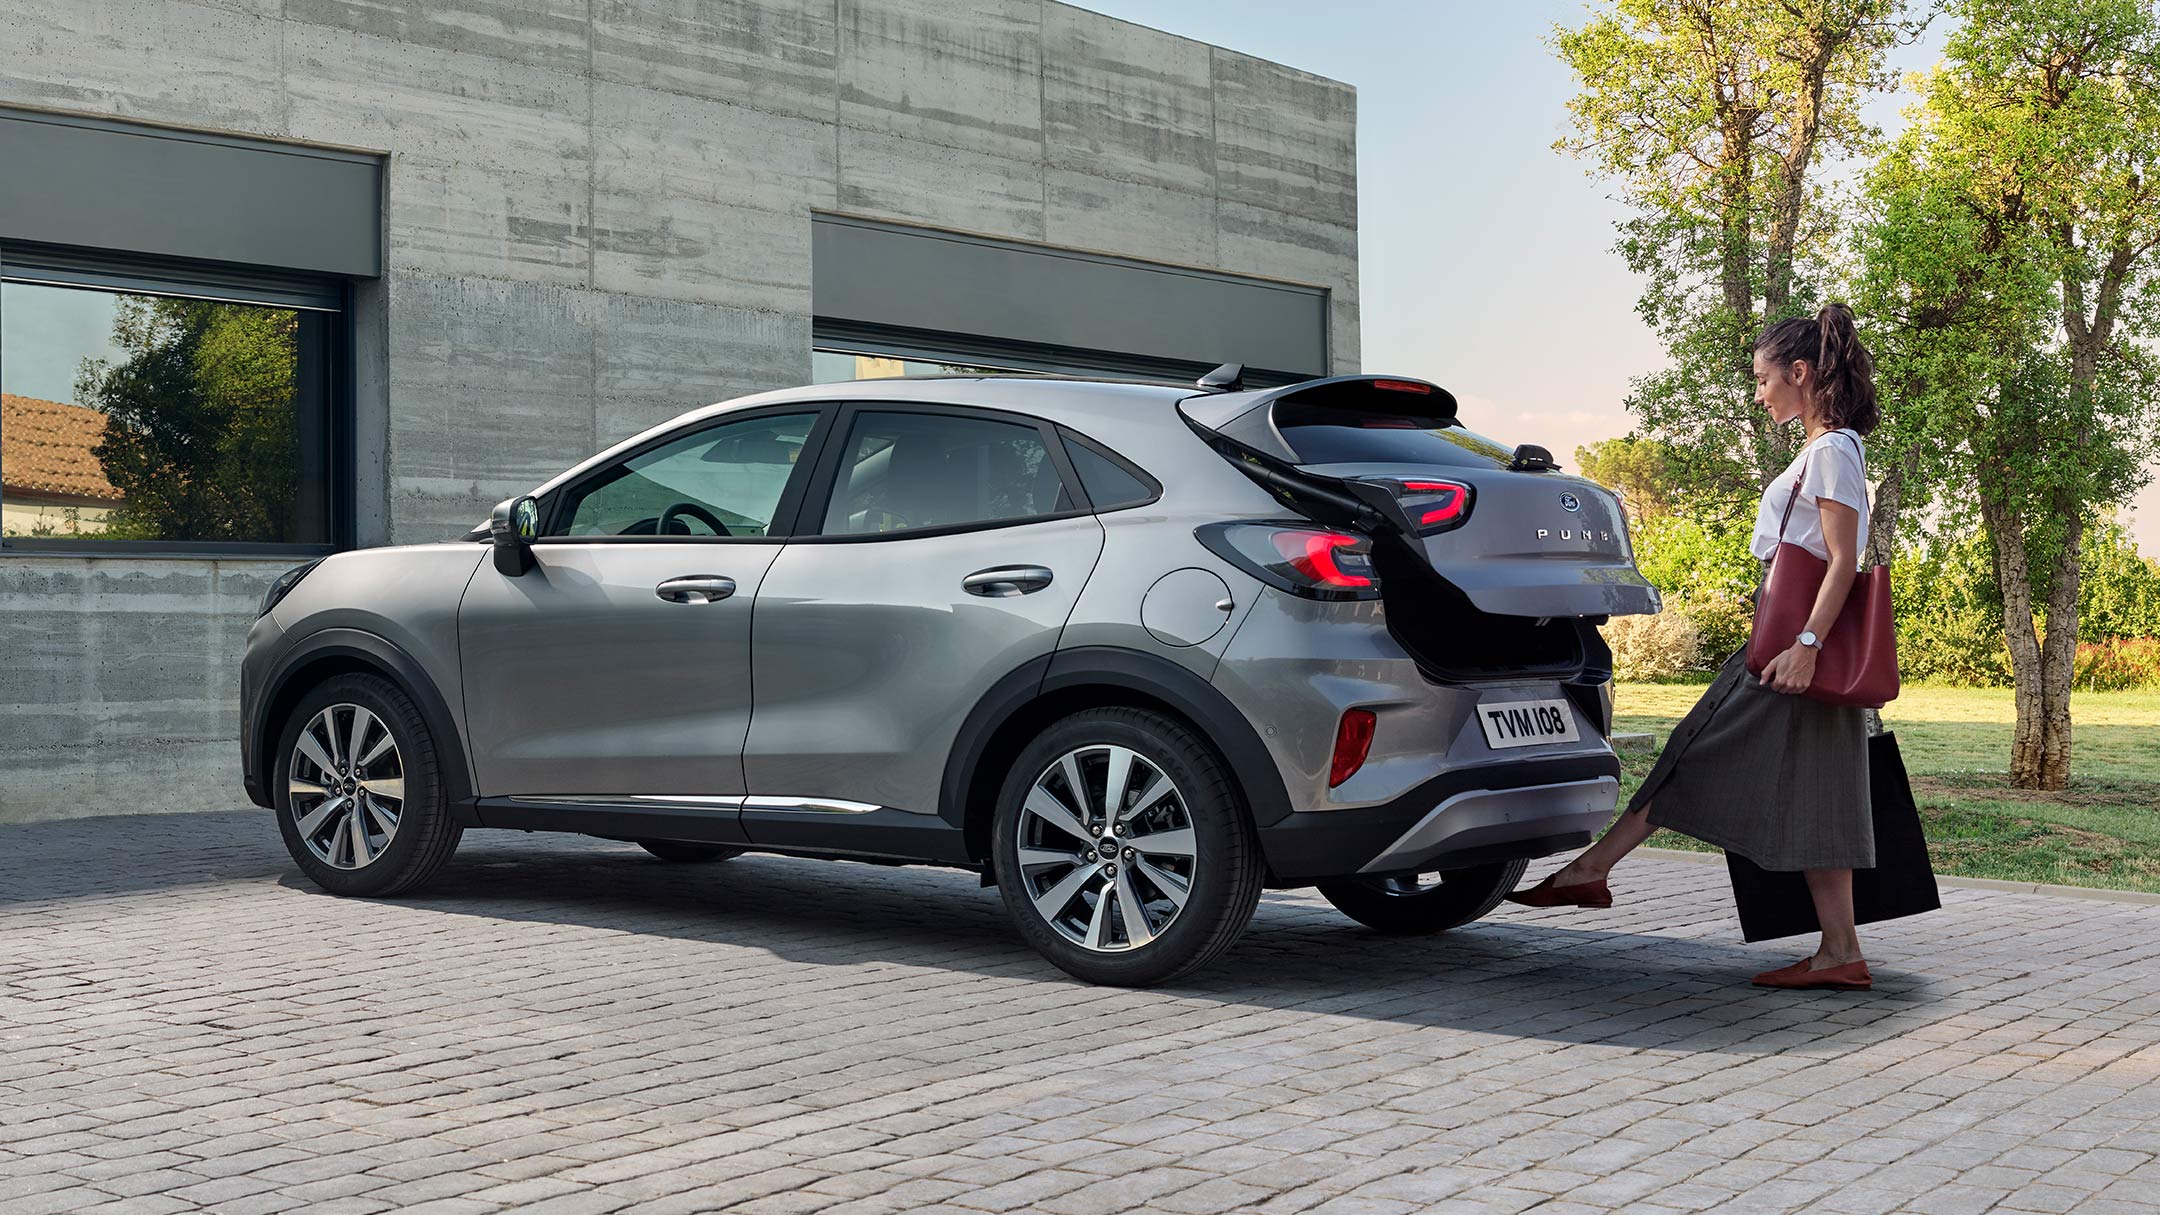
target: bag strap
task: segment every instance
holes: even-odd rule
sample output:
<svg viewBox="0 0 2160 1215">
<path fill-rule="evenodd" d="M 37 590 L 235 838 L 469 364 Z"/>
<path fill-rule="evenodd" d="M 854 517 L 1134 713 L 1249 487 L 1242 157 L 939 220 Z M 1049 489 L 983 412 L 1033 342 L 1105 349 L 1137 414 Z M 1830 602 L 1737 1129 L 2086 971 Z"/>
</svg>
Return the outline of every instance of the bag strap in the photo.
<svg viewBox="0 0 2160 1215">
<path fill-rule="evenodd" d="M 1793 487 L 1780 527 L 1778 541 L 1782 546 L 1791 515 L 1797 503 L 1797 499 L 1805 478 L 1807 468 L 1812 459 L 1812 444 L 1794 482 Z M 1865 458 L 1861 455 L 1863 499 L 1867 502 Z M 1847 433 L 1844 429 L 1828 432 L 1833 435 L 1842 435 Z M 1854 439 L 1856 455 L 1859 455 L 1858 439 Z M 1863 512 L 1871 508 L 1870 504 L 1863 507 Z"/>
</svg>

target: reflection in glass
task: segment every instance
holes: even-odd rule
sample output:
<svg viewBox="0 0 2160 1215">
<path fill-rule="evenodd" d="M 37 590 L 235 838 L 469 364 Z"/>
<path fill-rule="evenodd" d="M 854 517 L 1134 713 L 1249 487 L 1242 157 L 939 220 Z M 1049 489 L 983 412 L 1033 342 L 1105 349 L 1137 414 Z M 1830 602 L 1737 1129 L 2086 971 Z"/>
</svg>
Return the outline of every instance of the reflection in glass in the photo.
<svg viewBox="0 0 2160 1215">
<path fill-rule="evenodd" d="M 299 408 L 300 387 L 320 356 L 320 319 L 290 309 L 8 282 L 0 290 L 0 530 L 6 537 L 69 540 L 320 542 L 326 539 L 319 476 L 303 495 L 303 445 L 320 442 L 319 418 Z"/>
<path fill-rule="evenodd" d="M 853 381 L 926 376 L 1027 375 L 1036 373 L 969 363 L 910 360 L 881 355 L 819 349 L 813 351 L 813 382 L 821 384 Z"/>
</svg>

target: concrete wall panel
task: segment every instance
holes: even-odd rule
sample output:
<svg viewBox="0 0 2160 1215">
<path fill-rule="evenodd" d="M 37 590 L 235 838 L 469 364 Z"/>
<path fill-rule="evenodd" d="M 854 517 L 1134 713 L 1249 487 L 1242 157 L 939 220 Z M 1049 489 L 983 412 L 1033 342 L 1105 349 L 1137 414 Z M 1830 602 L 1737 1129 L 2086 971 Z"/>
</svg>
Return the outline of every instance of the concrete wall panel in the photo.
<svg viewBox="0 0 2160 1215">
<path fill-rule="evenodd" d="M 1348 86 L 1258 58 L 1218 48 L 1213 53 L 1216 145 L 1219 193 L 1223 199 L 1350 227 L 1356 225 L 1355 92 Z"/>
<path fill-rule="evenodd" d="M 599 83 L 595 88 L 594 189 L 595 224 L 594 285 L 604 290 L 804 314 L 810 311 L 807 227 L 810 210 L 834 206 L 835 155 L 830 125 L 697 98 Z"/>
<path fill-rule="evenodd" d="M 274 136 L 286 134 L 280 23 L 221 8 L 191 3 L 146 4 L 122 0 L 0 0 L 0 28 L 8 31 L 5 54 L 0 54 L 0 99 L 15 104 Z"/>
<path fill-rule="evenodd" d="M 1048 170 L 1045 201 L 1044 238 L 1050 244 L 1180 265 L 1211 266 L 1219 263 L 1215 197 L 1054 168 Z"/>
<path fill-rule="evenodd" d="M 809 375 L 810 326 L 808 316 L 722 307 L 685 301 L 608 294 L 596 321 L 595 378 L 596 421 L 595 449 L 606 446 L 698 406 L 782 384 L 807 382 Z"/>
<path fill-rule="evenodd" d="M 785 115 L 829 122 L 834 118 L 837 32 L 834 0 L 736 0 L 721 5 L 708 0 L 599 0 L 593 5 L 592 70 L 597 80 L 718 100 Z"/>
<path fill-rule="evenodd" d="M 844 213 L 928 224 L 956 230 L 1040 241 L 1044 239 L 1044 168 L 1037 159 L 1015 160 L 962 148 L 900 138 L 883 133 L 844 128 L 839 133 L 838 207 Z"/>
<path fill-rule="evenodd" d="M 1048 4 L 1044 12 L 1043 97 L 1046 161 L 1058 168 L 1212 198 L 1216 174 L 1210 46 L 1064 5 Z"/>
<path fill-rule="evenodd" d="M 292 21 L 355 32 L 402 43 L 464 53 L 576 75 L 586 70 L 587 0 L 284 0 L 283 13 Z"/>
<path fill-rule="evenodd" d="M 1042 111 L 1041 6 L 1038 0 L 839 0 L 839 121 L 849 126 L 1021 160 L 1038 160 L 1042 153 Z"/>
</svg>

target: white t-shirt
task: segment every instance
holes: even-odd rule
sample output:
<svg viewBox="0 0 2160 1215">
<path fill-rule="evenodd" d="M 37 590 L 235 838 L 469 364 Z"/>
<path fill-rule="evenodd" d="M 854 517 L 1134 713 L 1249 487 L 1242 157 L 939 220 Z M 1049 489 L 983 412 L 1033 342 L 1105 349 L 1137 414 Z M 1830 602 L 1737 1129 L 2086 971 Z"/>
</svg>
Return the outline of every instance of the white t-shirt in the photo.
<svg viewBox="0 0 2160 1215">
<path fill-rule="evenodd" d="M 1758 559 L 1769 560 L 1777 551 L 1781 521 L 1805 462 L 1805 480 L 1784 531 L 1784 539 L 1827 561 L 1829 556 L 1822 530 L 1818 498 L 1825 498 L 1851 507 L 1859 513 L 1858 560 L 1864 562 L 1869 539 L 1869 514 L 1866 485 L 1864 444 L 1856 432 L 1845 428 L 1823 434 L 1797 454 L 1789 467 L 1766 487 L 1762 496 L 1750 549 Z"/>
</svg>

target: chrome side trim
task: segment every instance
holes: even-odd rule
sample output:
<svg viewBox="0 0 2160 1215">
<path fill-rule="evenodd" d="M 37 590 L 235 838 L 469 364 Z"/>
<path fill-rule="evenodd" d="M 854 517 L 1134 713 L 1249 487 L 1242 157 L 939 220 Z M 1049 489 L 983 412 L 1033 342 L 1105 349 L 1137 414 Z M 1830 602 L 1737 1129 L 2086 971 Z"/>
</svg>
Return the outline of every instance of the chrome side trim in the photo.
<svg viewBox="0 0 2160 1215">
<path fill-rule="evenodd" d="M 874 812 L 883 808 L 877 805 L 836 799 L 763 796 L 751 796 L 743 799 L 743 809 L 774 811 L 790 811 L 810 813 L 859 814 Z"/>
<path fill-rule="evenodd" d="M 1494 838 L 1534 838 L 1574 831 L 1596 832 L 1604 828 L 1617 804 L 1618 779 L 1604 776 L 1586 780 L 1499 790 L 1471 790 L 1449 796 L 1358 872 L 1368 874 L 1405 871 L 1445 850 L 1460 837 L 1480 836 L 1480 842 Z"/>
<path fill-rule="evenodd" d="M 884 809 L 879 805 L 827 798 L 724 795 L 619 795 L 540 796 L 535 794 L 511 799 L 523 803 L 597 808 L 614 807 L 661 807 L 687 809 L 743 809 L 835 814 L 863 814 Z"/>
<path fill-rule="evenodd" d="M 741 796 L 674 795 L 587 795 L 583 796 L 523 796 L 512 799 L 523 803 L 588 807 L 650 807 L 654 806 L 693 809 L 739 809 L 746 799 Z"/>
</svg>

